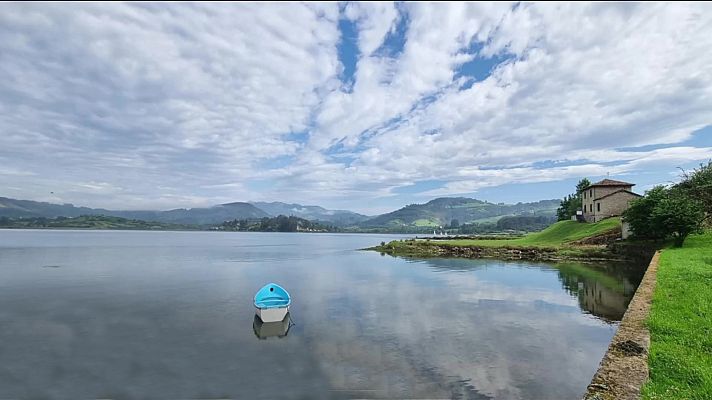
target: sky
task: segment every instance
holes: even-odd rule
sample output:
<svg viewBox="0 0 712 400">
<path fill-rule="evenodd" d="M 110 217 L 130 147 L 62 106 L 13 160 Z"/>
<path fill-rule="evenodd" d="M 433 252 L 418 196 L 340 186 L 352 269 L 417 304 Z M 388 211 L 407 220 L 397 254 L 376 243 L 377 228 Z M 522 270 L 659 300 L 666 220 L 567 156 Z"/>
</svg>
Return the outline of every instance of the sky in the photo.
<svg viewBox="0 0 712 400">
<path fill-rule="evenodd" d="M 285 201 L 376 214 L 443 196 L 464 196 L 509 203 L 559 198 L 570 192 L 581 177 L 597 180 L 607 177 L 634 182 L 638 192 L 679 179 L 679 168 L 692 168 L 712 157 L 712 3 L 227 3 L 17 3 L 0 3 L 0 196 L 115 209 L 163 209 L 206 206 L 235 201 Z"/>
</svg>

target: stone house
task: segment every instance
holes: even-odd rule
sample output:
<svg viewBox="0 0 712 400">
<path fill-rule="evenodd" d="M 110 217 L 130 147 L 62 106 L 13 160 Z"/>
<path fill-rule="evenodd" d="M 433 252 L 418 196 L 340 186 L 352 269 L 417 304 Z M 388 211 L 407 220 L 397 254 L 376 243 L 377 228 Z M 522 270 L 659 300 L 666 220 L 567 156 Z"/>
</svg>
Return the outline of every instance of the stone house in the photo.
<svg viewBox="0 0 712 400">
<path fill-rule="evenodd" d="M 642 196 L 631 191 L 634 184 L 625 182 L 608 179 L 604 179 L 587 187 L 582 193 L 583 217 L 588 222 L 597 222 L 603 219 L 614 216 L 620 216 L 628 207 L 629 203 L 633 200 Z"/>
</svg>

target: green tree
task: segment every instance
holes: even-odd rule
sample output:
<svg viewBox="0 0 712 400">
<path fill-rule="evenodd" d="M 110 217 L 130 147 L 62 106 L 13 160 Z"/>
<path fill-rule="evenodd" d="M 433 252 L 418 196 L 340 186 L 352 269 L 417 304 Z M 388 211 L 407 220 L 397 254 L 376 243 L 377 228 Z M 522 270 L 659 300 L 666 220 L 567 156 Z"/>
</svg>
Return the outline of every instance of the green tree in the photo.
<svg viewBox="0 0 712 400">
<path fill-rule="evenodd" d="M 652 219 L 653 211 L 662 200 L 666 198 L 668 189 L 663 186 L 656 186 L 650 190 L 642 197 L 632 201 L 627 209 L 623 212 L 623 220 L 629 224 L 634 237 L 639 238 L 656 239 L 663 239 L 667 236 L 665 230 L 660 228 Z"/>
<path fill-rule="evenodd" d="M 560 203 L 560 207 L 556 210 L 557 216 L 557 220 L 561 221 L 571 219 L 572 216 L 576 215 L 576 212 L 582 208 L 582 192 L 592 184 L 587 178 L 583 178 L 576 184 L 576 192 L 573 194 L 565 196 Z"/>
<path fill-rule="evenodd" d="M 699 168 L 695 168 L 692 172 L 682 170 L 682 181 L 676 186 L 688 197 L 699 202 L 705 213 L 708 221 L 712 218 L 712 160 L 705 164 L 700 164 Z"/>
<path fill-rule="evenodd" d="M 591 182 L 586 178 L 584 178 L 580 180 L 576 186 L 576 194 L 580 197 L 582 192 L 586 189 L 591 185 Z"/>
<path fill-rule="evenodd" d="M 647 192 L 645 196 L 632 202 L 623 215 L 624 222 L 629 223 L 634 236 L 638 238 L 657 239 L 672 238 L 675 246 L 681 247 L 688 235 L 697 231 L 701 228 L 704 215 L 704 210 L 700 201 L 676 185 L 669 189 L 662 186 L 657 186 Z"/>
<path fill-rule="evenodd" d="M 458 228 L 460 225 L 459 220 L 457 219 L 452 219 L 450 224 L 450 228 Z"/>
<path fill-rule="evenodd" d="M 561 200 L 559 208 L 557 208 L 556 213 L 558 221 L 567 220 L 571 218 L 570 211 L 572 204 L 572 195 L 567 195 Z"/>
<path fill-rule="evenodd" d="M 667 236 L 673 237 L 675 247 L 681 247 L 689 234 L 699 231 L 701 227 L 704 216 L 704 212 L 700 202 L 688 196 L 676 187 L 667 191 L 667 195 L 657 204 L 652 213 L 652 221 L 657 230 L 665 232 Z"/>
</svg>

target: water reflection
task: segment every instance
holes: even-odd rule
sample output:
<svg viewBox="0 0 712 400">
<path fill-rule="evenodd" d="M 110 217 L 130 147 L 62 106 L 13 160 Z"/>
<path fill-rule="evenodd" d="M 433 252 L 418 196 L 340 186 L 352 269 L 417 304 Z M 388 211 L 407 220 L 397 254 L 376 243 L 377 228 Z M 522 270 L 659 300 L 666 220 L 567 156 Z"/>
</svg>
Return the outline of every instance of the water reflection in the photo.
<svg viewBox="0 0 712 400">
<path fill-rule="evenodd" d="M 644 265 L 625 263 L 607 263 L 587 264 L 570 262 L 560 263 L 509 262 L 506 264 L 515 270 L 523 269 L 538 269 L 546 271 L 556 271 L 563 288 L 567 293 L 577 299 L 582 310 L 610 324 L 621 320 L 640 282 L 645 271 Z M 480 260 L 450 258 L 448 259 L 427 259 L 429 266 L 435 271 L 460 272 L 473 272 L 479 270 L 495 269 L 502 266 L 502 261 L 479 259 Z M 411 262 L 417 263 L 422 261 L 410 259 Z M 511 281 L 513 277 L 506 278 Z"/>
<path fill-rule="evenodd" d="M 264 323 L 257 315 L 254 316 L 253 323 L 253 330 L 257 339 L 264 340 L 271 337 L 281 338 L 286 337 L 292 325 L 290 314 L 289 311 L 282 321 Z"/>
<path fill-rule="evenodd" d="M 642 278 L 643 268 L 621 264 L 586 265 L 571 263 L 555 264 L 559 274 L 559 278 L 568 293 L 577 297 L 581 309 L 608 322 L 615 322 L 621 320 Z"/>
<path fill-rule="evenodd" d="M 139 232 L 0 232 L 0 398 L 199 398 L 300 399 L 367 398 L 559 399 L 580 398 L 615 330 L 614 322 L 622 314 L 639 279 L 624 267 L 453 259 L 410 260 L 354 250 L 390 239 L 386 237 L 304 234 L 259 234 Z M 256 288 L 277 278 L 289 288 L 299 325 L 289 326 L 288 320 L 269 327 L 254 320 L 253 296 Z M 38 268 L 56 264 L 62 268 Z"/>
</svg>

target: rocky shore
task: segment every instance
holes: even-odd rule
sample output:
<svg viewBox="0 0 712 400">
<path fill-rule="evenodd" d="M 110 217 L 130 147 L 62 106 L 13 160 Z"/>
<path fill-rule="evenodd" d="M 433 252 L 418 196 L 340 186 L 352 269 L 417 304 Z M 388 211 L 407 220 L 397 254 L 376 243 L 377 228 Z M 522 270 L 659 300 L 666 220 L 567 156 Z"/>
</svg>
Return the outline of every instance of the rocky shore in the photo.
<svg viewBox="0 0 712 400">
<path fill-rule="evenodd" d="M 581 245 L 561 247 L 536 247 L 502 246 L 452 245 L 435 241 L 415 240 L 406 240 L 386 243 L 367 249 L 394 256 L 415 257 L 451 257 L 474 258 L 492 258 L 506 260 L 559 261 L 574 261 L 591 262 L 617 260 L 626 260 L 631 259 L 625 251 L 615 250 L 609 245 Z"/>
</svg>

